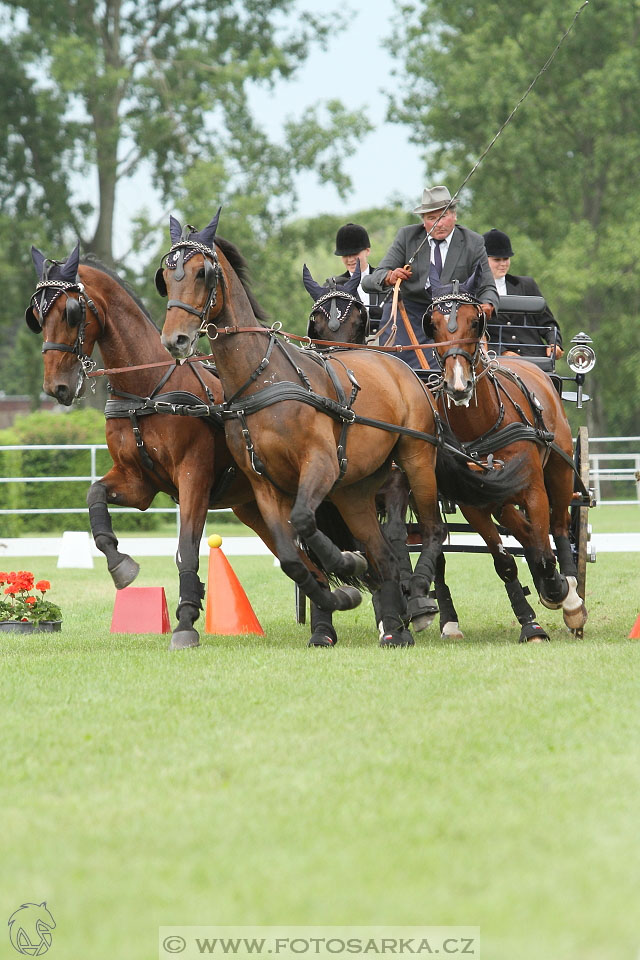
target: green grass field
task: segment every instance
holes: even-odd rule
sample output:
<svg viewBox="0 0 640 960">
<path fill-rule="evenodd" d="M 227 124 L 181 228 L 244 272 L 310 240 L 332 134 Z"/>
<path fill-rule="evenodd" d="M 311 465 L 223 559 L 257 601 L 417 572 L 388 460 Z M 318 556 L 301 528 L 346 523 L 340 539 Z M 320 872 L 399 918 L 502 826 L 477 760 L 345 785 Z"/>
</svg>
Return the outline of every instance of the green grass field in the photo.
<svg viewBox="0 0 640 960">
<path fill-rule="evenodd" d="M 582 642 L 567 634 L 558 613 L 539 611 L 553 641 L 543 645 L 517 645 L 518 627 L 487 557 L 449 556 L 449 577 L 466 635 L 465 641 L 440 641 L 435 626 L 408 651 L 379 649 L 369 602 L 339 619 L 341 642 L 335 650 L 307 650 L 307 628 L 294 624 L 292 588 L 269 558 L 233 558 L 233 564 L 266 631 L 266 637 L 203 638 L 200 649 L 170 654 L 167 636 L 110 635 L 114 593 L 102 560 L 92 570 L 56 570 L 55 559 L 16 561 L 15 566 L 48 578 L 65 614 L 62 634 L 2 638 L 2 915 L 6 918 L 22 903 L 47 901 L 57 925 L 49 957 L 142 960 L 157 958 L 157 927 L 169 924 L 389 924 L 481 926 L 483 960 L 636 960 L 640 943 L 637 904 L 640 876 L 638 797 L 640 790 L 639 643 L 626 638 L 639 611 L 640 555 L 603 554 L 588 570 L 590 616 Z M 172 616 L 178 594 L 172 560 L 145 558 L 137 586 L 164 584 Z M 11 945 L 0 937 L 0 957 L 14 956 Z"/>
</svg>

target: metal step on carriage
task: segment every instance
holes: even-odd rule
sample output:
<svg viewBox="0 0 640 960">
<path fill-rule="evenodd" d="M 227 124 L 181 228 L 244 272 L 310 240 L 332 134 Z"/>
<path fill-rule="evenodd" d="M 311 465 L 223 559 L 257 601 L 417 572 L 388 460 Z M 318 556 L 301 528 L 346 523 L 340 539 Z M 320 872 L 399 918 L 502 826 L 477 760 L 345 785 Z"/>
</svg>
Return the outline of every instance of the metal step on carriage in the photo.
<svg viewBox="0 0 640 960">
<path fill-rule="evenodd" d="M 577 591 L 585 601 L 587 564 L 596 560 L 595 548 L 591 540 L 591 528 L 588 517 L 589 509 L 596 505 L 594 490 L 590 485 L 589 470 L 589 446 L 588 427 L 580 426 L 574 439 L 574 464 L 575 474 L 573 500 L 570 509 L 570 523 L 569 538 L 578 573 Z M 579 410 L 591 398 L 583 390 L 587 373 L 594 368 L 596 357 L 591 338 L 581 331 L 572 340 L 565 360 L 572 376 L 559 375 L 556 370 L 555 352 L 550 356 L 542 355 L 523 358 L 537 366 L 550 376 L 557 391 L 564 403 L 574 403 Z M 456 504 L 440 499 L 440 505 L 450 534 L 467 534 L 462 543 L 459 538 L 448 537 L 442 548 L 445 553 L 489 554 L 487 547 L 467 523 L 446 519 L 456 513 Z M 547 304 L 542 296 L 500 296 L 500 313 L 540 314 Z M 498 339 L 490 345 L 497 358 L 507 349 L 517 352 L 525 345 L 517 339 L 517 325 L 501 325 L 498 329 Z M 509 538 L 506 547 L 513 556 L 524 557 L 524 550 L 506 527 L 497 524 L 501 537 Z M 419 552 L 421 547 L 417 524 L 409 522 L 407 526 L 407 544 L 411 552 Z M 306 623 L 306 597 L 295 589 L 296 622 L 302 624 Z M 415 371 L 428 384 L 432 371 Z M 548 327 L 537 327 L 528 323 L 528 329 L 548 333 Z M 584 633 L 581 628 L 572 632 L 580 639 Z M 556 330 L 554 326 L 551 344 L 555 345 Z"/>
</svg>

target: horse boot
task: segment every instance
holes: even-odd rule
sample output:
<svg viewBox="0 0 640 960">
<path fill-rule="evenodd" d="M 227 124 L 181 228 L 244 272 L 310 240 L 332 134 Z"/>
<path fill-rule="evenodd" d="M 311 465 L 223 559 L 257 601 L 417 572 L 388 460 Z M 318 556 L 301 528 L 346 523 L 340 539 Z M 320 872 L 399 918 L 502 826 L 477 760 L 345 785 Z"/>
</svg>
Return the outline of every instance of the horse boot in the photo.
<svg viewBox="0 0 640 960">
<path fill-rule="evenodd" d="M 406 609 L 399 582 L 393 580 L 382 581 L 380 589 L 373 594 L 374 606 L 379 626 L 381 647 L 404 647 L 413 646 L 415 642 L 411 632 L 405 625 Z"/>
<path fill-rule="evenodd" d="M 308 642 L 308 647 L 332 647 L 336 645 L 338 641 L 337 635 L 332 622 L 332 614 L 330 611 L 322 610 L 311 602 L 310 607 L 311 612 L 310 615 L 311 620 L 312 634 Z"/>
</svg>

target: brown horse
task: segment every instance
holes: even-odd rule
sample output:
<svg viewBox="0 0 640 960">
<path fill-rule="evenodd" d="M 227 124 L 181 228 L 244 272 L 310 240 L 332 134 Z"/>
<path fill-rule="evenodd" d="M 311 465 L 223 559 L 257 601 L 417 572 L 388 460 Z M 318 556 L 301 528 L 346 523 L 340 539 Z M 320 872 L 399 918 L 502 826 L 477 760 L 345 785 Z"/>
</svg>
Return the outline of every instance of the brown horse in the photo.
<svg viewBox="0 0 640 960">
<path fill-rule="evenodd" d="M 482 348 L 486 319 L 478 301 L 473 296 L 476 273 L 463 284 L 440 285 L 437 276 L 431 276 L 433 303 L 425 318 L 425 332 L 435 340 L 442 379 L 439 401 L 440 410 L 469 453 L 481 456 L 491 454 L 507 463 L 514 457 L 527 457 L 531 475 L 511 502 L 493 514 L 521 543 L 542 603 L 553 610 L 562 607 L 565 622 L 572 631 L 582 629 L 588 612 L 577 590 L 577 570 L 569 538 L 569 508 L 573 497 L 574 479 L 571 432 L 562 404 L 551 378 L 527 360 L 490 361 Z M 522 626 L 521 640 L 549 638 L 534 620 L 534 613 L 522 594 L 514 558 L 506 551 L 488 509 L 463 507 L 461 511 L 486 542 Z M 560 572 L 548 538 L 551 531 L 555 542 Z"/>
<path fill-rule="evenodd" d="M 438 509 L 435 469 L 437 440 L 433 404 L 423 386 L 406 364 L 394 357 L 366 352 L 328 360 L 280 341 L 275 330 L 256 323 L 254 306 L 237 268 L 243 262 L 234 246 L 215 237 L 219 213 L 201 233 L 170 218 L 170 231 L 173 244 L 155 278 L 159 292 L 170 297 L 161 341 L 175 358 L 188 358 L 203 331 L 208 334 L 226 399 L 223 411 L 228 447 L 251 482 L 260 511 L 271 532 L 283 570 L 322 610 L 349 609 L 361 600 L 357 591 L 328 586 L 327 571 L 341 578 L 363 576 L 369 563 L 368 582 L 376 590 L 383 625 L 381 645 L 406 646 L 414 641 L 403 623 L 404 606 L 395 558 L 376 521 L 375 494 L 396 460 L 408 475 L 418 515 L 423 547 L 411 579 L 411 597 L 417 601 L 427 595 L 445 532 Z M 523 483 L 519 464 L 517 480 L 509 470 L 479 475 L 450 455 L 446 468 L 450 484 L 465 500 L 473 489 L 473 502 L 502 503 L 515 483 Z M 325 498 L 334 503 L 354 538 L 362 544 L 367 560 L 352 551 L 342 552 L 316 525 L 315 512 Z M 298 536 L 320 560 L 323 569 L 314 568 L 295 542 Z"/>
<path fill-rule="evenodd" d="M 330 343 L 319 346 L 321 350 L 332 350 L 331 343 L 365 345 L 371 337 L 368 312 L 357 295 L 360 281 L 360 267 L 358 262 L 353 275 L 348 278 L 330 278 L 322 285 L 316 282 L 305 264 L 302 277 L 305 288 L 314 301 L 308 320 L 307 337 Z M 388 479 L 380 488 L 376 496 L 377 509 L 383 524 L 383 529 L 394 550 L 399 566 L 403 591 L 408 592 L 412 569 L 407 540 L 406 518 L 410 503 L 410 490 L 406 475 L 395 465 Z M 464 636 L 459 626 L 458 615 L 445 579 L 445 555 L 442 551 L 438 558 L 434 580 L 434 587 L 437 603 L 432 600 L 432 608 L 422 607 L 412 616 L 413 610 L 410 604 L 408 612 L 413 630 L 419 631 L 428 627 L 438 611 L 442 637 L 460 639 Z"/>
<path fill-rule="evenodd" d="M 180 529 L 176 559 L 180 581 L 180 599 L 177 611 L 178 622 L 171 639 L 171 649 L 199 645 L 199 636 L 193 625 L 202 607 L 204 588 L 198 576 L 200 542 L 208 508 L 232 507 L 239 518 L 254 529 L 270 547 L 271 538 L 257 509 L 250 484 L 231 458 L 220 423 L 200 417 L 223 398 L 219 380 L 201 364 L 166 365 L 167 355 L 160 342 L 159 333 L 141 305 L 103 265 L 80 264 L 77 246 L 65 262 L 46 260 L 40 251 L 33 249 L 33 258 L 40 281 L 25 318 L 31 330 L 44 334 L 44 390 L 64 405 L 70 405 L 83 389 L 93 347 L 97 342 L 106 368 L 137 364 L 166 364 L 130 372 L 124 370 L 110 374 L 111 399 L 107 403 L 106 441 L 115 466 L 91 486 L 87 495 L 92 533 L 97 547 L 105 554 L 109 571 L 118 590 L 132 583 L 140 567 L 131 557 L 120 552 L 108 510 L 108 504 L 146 510 L 160 490 L 179 500 Z M 190 409 L 201 416 L 178 416 Z"/>
</svg>

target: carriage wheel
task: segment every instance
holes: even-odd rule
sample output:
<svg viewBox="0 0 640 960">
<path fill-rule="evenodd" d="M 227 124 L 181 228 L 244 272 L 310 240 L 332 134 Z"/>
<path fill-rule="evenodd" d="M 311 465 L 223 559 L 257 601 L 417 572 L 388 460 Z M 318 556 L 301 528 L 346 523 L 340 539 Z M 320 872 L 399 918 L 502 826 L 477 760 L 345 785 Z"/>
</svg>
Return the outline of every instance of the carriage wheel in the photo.
<svg viewBox="0 0 640 960">
<path fill-rule="evenodd" d="M 581 598 L 585 601 L 586 589 L 586 566 L 588 558 L 590 533 L 588 520 L 589 502 L 577 488 L 577 482 L 574 489 L 579 498 L 571 508 L 571 514 L 570 537 L 577 568 L 577 591 Z M 586 427 L 581 427 L 578 432 L 575 448 L 574 459 L 576 470 L 582 481 L 586 490 L 589 490 L 589 458 L 588 431 Z M 583 628 L 570 631 L 580 640 L 583 635 Z"/>
</svg>

